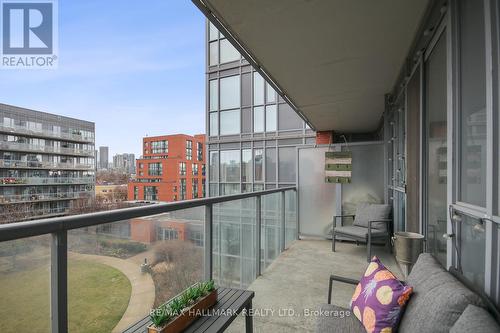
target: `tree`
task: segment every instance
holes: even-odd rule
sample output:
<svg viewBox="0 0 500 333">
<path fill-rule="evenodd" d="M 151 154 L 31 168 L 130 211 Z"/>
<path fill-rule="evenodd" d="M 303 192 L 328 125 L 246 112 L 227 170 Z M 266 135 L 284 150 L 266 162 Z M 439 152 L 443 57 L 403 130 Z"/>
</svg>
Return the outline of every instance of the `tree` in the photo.
<svg viewBox="0 0 500 333">
<path fill-rule="evenodd" d="M 159 242 L 154 248 L 155 260 L 153 263 L 152 274 L 156 289 L 155 298 L 155 307 L 172 298 L 186 288 L 201 280 L 203 272 L 203 256 L 202 249 L 188 241 L 174 240 L 168 240 Z"/>
<path fill-rule="evenodd" d="M 22 221 L 27 220 L 37 215 L 32 214 L 37 211 L 33 209 L 33 205 L 29 203 L 24 203 L 20 204 L 14 204 L 4 205 L 0 206 L 2 210 L 0 214 L 0 224 L 4 224 Z"/>
</svg>

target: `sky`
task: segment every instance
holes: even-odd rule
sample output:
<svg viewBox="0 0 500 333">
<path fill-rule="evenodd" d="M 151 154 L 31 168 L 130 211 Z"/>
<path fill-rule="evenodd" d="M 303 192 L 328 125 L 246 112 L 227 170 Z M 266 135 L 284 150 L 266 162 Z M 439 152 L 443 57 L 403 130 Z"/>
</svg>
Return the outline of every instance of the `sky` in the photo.
<svg viewBox="0 0 500 333">
<path fill-rule="evenodd" d="M 94 122 L 96 127 L 96 146 L 110 146 L 110 158 L 116 153 L 130 153 L 141 154 L 142 137 L 180 133 L 191 134 L 205 133 L 205 20 L 201 13 L 190 0 L 150 0 L 146 1 L 118 0 L 59 0 L 59 64 L 56 70 L 0 70 L 0 102 Z"/>
</svg>

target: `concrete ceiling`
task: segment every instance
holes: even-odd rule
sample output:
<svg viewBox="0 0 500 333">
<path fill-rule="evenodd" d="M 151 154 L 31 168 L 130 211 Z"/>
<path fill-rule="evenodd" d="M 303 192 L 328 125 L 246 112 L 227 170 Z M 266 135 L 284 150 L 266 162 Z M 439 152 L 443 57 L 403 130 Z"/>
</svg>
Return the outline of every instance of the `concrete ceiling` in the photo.
<svg viewBox="0 0 500 333">
<path fill-rule="evenodd" d="M 331 130 L 354 133 L 372 131 L 377 128 L 384 108 L 384 95 L 391 90 L 401 69 L 429 0 L 250 0 L 246 1 L 224 0 L 203 0 L 206 5 L 240 44 L 257 62 L 317 130 Z"/>
</svg>

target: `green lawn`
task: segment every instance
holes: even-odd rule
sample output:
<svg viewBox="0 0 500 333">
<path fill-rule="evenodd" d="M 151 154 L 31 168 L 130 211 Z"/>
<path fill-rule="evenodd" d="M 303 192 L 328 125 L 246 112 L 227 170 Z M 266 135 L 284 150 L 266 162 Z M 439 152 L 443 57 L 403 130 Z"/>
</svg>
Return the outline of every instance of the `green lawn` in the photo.
<svg viewBox="0 0 500 333">
<path fill-rule="evenodd" d="M 120 319 L 127 308 L 131 292 L 131 286 L 129 280 L 119 271 L 114 268 L 102 264 L 79 260 L 70 260 L 68 277 L 69 317 L 69 332 L 110 332 Z M 4 333 L 25 331 L 30 332 L 50 332 L 49 267 L 43 266 L 29 271 L 25 270 L 9 274 L 0 273 L 0 332 Z"/>
</svg>

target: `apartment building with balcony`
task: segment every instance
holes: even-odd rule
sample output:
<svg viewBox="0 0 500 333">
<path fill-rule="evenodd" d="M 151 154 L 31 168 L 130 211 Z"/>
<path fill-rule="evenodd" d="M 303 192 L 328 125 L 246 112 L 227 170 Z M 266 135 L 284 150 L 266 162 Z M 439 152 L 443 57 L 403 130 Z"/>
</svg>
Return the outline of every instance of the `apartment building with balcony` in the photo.
<svg viewBox="0 0 500 333">
<path fill-rule="evenodd" d="M 1 218 L 8 219 L 39 218 L 66 214 L 75 200 L 87 200 L 94 196 L 95 173 L 94 168 L 94 123 L 90 122 L 4 104 L 0 104 L 0 205 L 5 215 Z"/>
<path fill-rule="evenodd" d="M 128 200 L 151 201 L 158 201 L 167 202 L 205 197 L 205 154 L 205 135 L 199 135 L 191 136 L 183 134 L 176 134 L 143 138 L 143 155 L 136 162 L 136 178 L 128 184 Z"/>
</svg>

